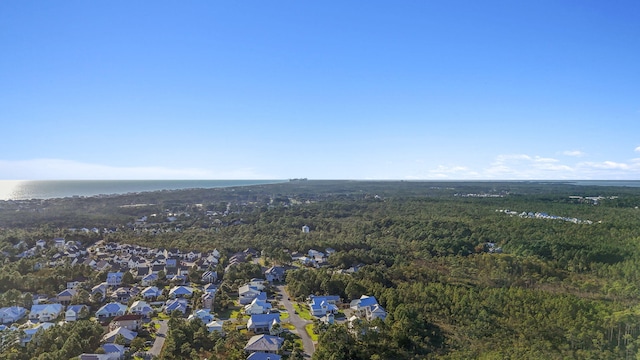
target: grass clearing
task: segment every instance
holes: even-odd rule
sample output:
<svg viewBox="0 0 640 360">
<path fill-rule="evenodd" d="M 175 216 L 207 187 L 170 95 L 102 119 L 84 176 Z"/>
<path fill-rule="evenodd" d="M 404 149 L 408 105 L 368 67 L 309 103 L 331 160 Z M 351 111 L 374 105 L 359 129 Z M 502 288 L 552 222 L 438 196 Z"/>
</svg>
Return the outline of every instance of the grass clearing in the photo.
<svg viewBox="0 0 640 360">
<path fill-rule="evenodd" d="M 307 324 L 305 327 L 305 329 L 307 333 L 311 338 L 312 341 L 317 342 L 318 340 L 318 334 L 316 334 L 313 332 L 313 328 L 314 324 Z"/>
<path fill-rule="evenodd" d="M 312 317 L 310 313 L 308 307 L 307 309 L 306 305 L 302 305 L 298 303 L 296 303 L 295 302 L 294 307 L 298 313 L 299 316 L 303 319 L 308 320 L 312 320 Z"/>
</svg>

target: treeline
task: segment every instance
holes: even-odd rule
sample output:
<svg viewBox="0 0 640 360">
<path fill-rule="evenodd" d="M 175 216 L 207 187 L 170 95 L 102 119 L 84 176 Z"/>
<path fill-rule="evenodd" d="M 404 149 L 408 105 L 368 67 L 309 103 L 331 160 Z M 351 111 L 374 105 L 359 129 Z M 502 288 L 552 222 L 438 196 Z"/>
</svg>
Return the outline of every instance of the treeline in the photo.
<svg viewBox="0 0 640 360">
<path fill-rule="evenodd" d="M 269 264 L 290 264 L 292 254 L 334 248 L 324 267 L 295 269 L 286 275 L 289 294 L 301 300 L 311 294 L 339 294 L 346 302 L 364 295 L 374 295 L 390 315 L 383 323 L 363 324 L 355 330 L 346 326 L 322 328 L 315 359 L 435 358 L 454 359 L 482 358 L 491 359 L 607 359 L 632 358 L 639 352 L 640 232 L 638 225 L 640 195 L 635 188 L 585 187 L 556 183 L 504 183 L 324 182 L 304 181 L 244 188 L 152 193 L 100 199 L 69 199 L 21 204 L 2 204 L 0 219 L 2 226 L 18 225 L 0 232 L 0 246 L 6 263 L 0 269 L 0 291 L 9 294 L 0 299 L 5 303 L 21 301 L 11 289 L 51 293 L 73 275 L 92 276 L 82 267 L 34 270 L 35 260 L 17 260 L 19 241 L 30 245 L 43 236 L 66 236 L 89 242 L 94 240 L 60 230 L 91 218 L 119 230 L 103 236 L 105 240 L 155 247 L 208 251 L 217 248 L 223 255 L 218 269 L 224 280 L 216 306 L 229 307 L 235 286 L 259 274 L 257 265 L 241 265 L 223 274 L 229 255 L 250 247 L 261 251 Z M 225 339 L 208 337 L 199 343 L 186 341 L 203 328 L 181 323 L 176 325 L 175 347 L 166 353 L 177 358 L 235 358 L 245 339 L 233 332 Z M 135 217 L 177 209 L 195 211 L 179 231 L 154 235 L 134 232 L 127 224 Z M 511 216 L 496 210 L 538 212 L 593 221 L 589 224 Z M 232 211 L 218 222 L 199 215 L 197 211 L 228 209 Z M 29 219 L 29 206 L 44 206 L 48 209 Z M 602 196 L 598 204 L 569 196 Z M 354 266 L 360 270 L 352 273 L 341 272 Z M 310 226 L 310 233 L 301 233 L 302 225 Z M 502 250 L 491 254 L 489 244 Z M 128 204 L 152 204 L 145 206 L 123 207 Z"/>
</svg>

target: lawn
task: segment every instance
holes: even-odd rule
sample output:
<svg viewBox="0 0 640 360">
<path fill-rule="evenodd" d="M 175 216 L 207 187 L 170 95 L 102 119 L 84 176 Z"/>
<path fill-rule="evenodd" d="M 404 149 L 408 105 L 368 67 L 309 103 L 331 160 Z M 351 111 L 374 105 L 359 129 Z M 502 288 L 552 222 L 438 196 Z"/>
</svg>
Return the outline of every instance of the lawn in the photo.
<svg viewBox="0 0 640 360">
<path fill-rule="evenodd" d="M 219 318 L 224 320 L 229 319 L 235 319 L 242 308 L 243 307 L 237 306 L 233 306 L 228 309 L 221 311 L 217 312 L 217 314 Z"/>
<path fill-rule="evenodd" d="M 307 324 L 305 327 L 305 329 L 307 333 L 311 338 L 312 341 L 317 342 L 318 340 L 318 335 L 313 332 L 313 328 L 314 324 Z"/>
<path fill-rule="evenodd" d="M 285 311 L 283 313 L 281 310 L 280 315 L 281 320 L 284 320 L 289 318 L 289 313 Z"/>
<path fill-rule="evenodd" d="M 297 311 L 299 316 L 303 319 L 308 320 L 312 320 L 312 317 L 306 305 L 300 305 L 299 303 L 295 303 L 294 306 L 295 310 Z"/>
</svg>

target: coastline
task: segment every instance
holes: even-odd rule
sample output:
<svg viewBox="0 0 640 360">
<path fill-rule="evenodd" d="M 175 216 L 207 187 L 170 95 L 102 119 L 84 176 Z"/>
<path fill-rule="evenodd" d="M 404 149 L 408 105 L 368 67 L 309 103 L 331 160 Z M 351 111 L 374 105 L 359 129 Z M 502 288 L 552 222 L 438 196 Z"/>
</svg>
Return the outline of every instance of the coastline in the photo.
<svg viewBox="0 0 640 360">
<path fill-rule="evenodd" d="M 30 180 L 24 181 L 0 180 L 0 200 L 9 201 L 32 200 L 41 200 L 65 198 L 92 197 L 107 197 L 148 192 L 196 189 L 206 189 L 261 185 L 281 183 L 288 181 L 276 179 L 274 180 Z"/>
</svg>

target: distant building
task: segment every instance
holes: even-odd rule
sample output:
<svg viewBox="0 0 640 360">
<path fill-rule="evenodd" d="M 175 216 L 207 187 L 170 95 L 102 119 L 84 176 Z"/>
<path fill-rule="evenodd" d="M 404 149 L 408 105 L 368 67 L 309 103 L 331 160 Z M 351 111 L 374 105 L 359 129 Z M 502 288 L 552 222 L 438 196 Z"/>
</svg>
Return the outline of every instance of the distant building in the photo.
<svg viewBox="0 0 640 360">
<path fill-rule="evenodd" d="M 302 232 L 304 233 L 308 233 L 310 232 L 310 228 L 306 225 L 302 226 Z"/>
</svg>

